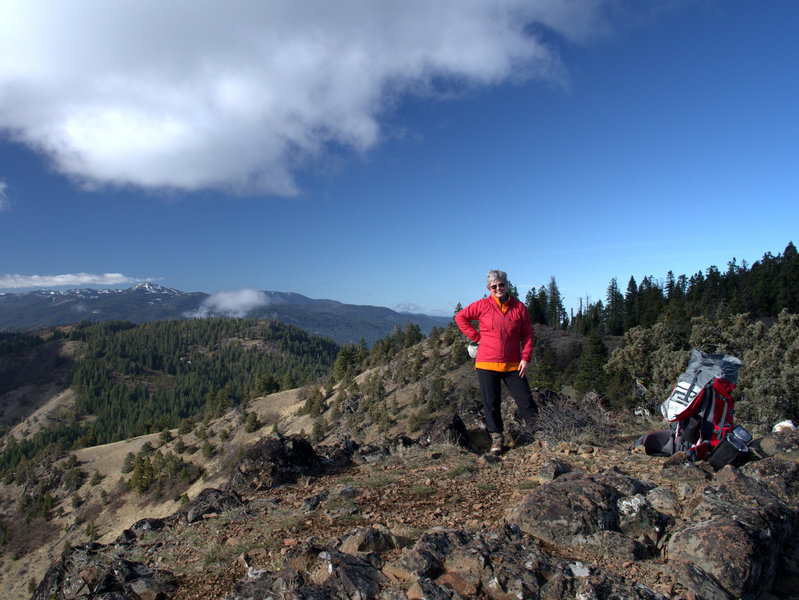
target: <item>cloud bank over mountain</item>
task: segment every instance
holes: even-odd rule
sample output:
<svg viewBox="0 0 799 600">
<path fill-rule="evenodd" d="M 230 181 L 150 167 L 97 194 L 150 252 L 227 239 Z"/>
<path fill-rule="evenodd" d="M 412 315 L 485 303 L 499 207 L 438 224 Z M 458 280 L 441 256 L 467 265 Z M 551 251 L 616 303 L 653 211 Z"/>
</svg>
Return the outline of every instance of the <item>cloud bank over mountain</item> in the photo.
<svg viewBox="0 0 799 600">
<path fill-rule="evenodd" d="M 473 88 L 536 78 L 562 82 L 565 72 L 547 36 L 580 43 L 606 29 L 605 11 L 614 3 L 598 0 L 439 0 L 374 1 L 369 0 L 239 1 L 235 7 L 216 1 L 176 0 L 166 3 L 149 0 L 114 2 L 79 0 L 74 2 L 10 0 L 0 8 L 0 131 L 49 158 L 54 169 L 90 187 L 106 184 L 191 191 L 205 189 L 290 196 L 298 193 L 297 173 L 333 150 L 366 153 L 387 134 L 380 120 L 407 95 L 444 98 Z M 5 198 L 0 186 L 0 208 Z"/>
<path fill-rule="evenodd" d="M 93 274 L 89 273 L 72 273 L 70 274 L 48 275 L 31 275 L 9 274 L 0 276 L 0 289 L 52 288 L 57 287 L 78 287 L 90 285 L 109 286 L 125 284 L 134 284 L 147 280 L 145 279 L 128 277 L 120 273 Z"/>
<path fill-rule="evenodd" d="M 269 303 L 267 295 L 261 291 L 250 289 L 223 291 L 212 295 L 205 299 L 197 310 L 186 314 L 189 318 L 203 318 L 213 315 L 218 315 L 236 318 L 242 318 L 254 309 Z"/>
</svg>

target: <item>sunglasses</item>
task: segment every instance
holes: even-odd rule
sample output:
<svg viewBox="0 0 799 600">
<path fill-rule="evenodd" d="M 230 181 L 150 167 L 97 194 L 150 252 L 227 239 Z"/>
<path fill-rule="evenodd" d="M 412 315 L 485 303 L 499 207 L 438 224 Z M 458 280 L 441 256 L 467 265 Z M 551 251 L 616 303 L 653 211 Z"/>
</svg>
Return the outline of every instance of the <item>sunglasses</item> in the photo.
<svg viewBox="0 0 799 600">
<path fill-rule="evenodd" d="M 501 282 L 500 283 L 492 284 L 490 287 L 490 289 L 494 290 L 500 288 L 505 288 L 506 284 L 507 283 Z"/>
</svg>

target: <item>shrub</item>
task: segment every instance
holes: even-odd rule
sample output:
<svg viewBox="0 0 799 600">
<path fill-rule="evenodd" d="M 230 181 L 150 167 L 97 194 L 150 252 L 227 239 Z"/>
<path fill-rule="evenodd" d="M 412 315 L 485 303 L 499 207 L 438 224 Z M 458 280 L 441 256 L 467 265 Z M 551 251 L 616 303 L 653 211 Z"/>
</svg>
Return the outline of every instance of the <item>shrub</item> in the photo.
<svg viewBox="0 0 799 600">
<path fill-rule="evenodd" d="M 553 400 L 539 405 L 539 414 L 534 428 L 539 432 L 539 436 L 550 443 L 555 443 L 563 441 L 579 441 L 599 445 L 607 444 L 615 433 L 617 428 L 610 414 L 602 404 L 602 397 L 597 394 L 588 394 L 581 400 L 577 400 L 569 396 L 559 396 Z"/>
<path fill-rule="evenodd" d="M 638 403 L 642 400 L 658 404 L 666 397 L 677 378 L 687 365 L 691 349 L 696 348 L 706 352 L 731 354 L 742 360 L 737 387 L 733 394 L 738 417 L 748 421 L 768 424 L 785 419 L 799 420 L 799 315 L 783 310 L 775 323 L 768 325 L 762 321 L 752 321 L 747 314 L 736 315 L 721 321 L 700 317 L 693 318 L 690 336 L 686 339 L 685 332 L 662 321 L 648 328 L 635 327 L 625 333 L 624 345 L 612 353 L 605 369 L 616 382 L 628 381 L 628 386 L 618 385 L 628 393 L 631 385 L 635 384 L 636 394 L 631 395 Z"/>
<path fill-rule="evenodd" d="M 249 412 L 245 420 L 245 431 L 248 433 L 252 433 L 256 431 L 262 427 L 262 424 L 258 418 L 257 414 L 253 412 Z"/>
</svg>

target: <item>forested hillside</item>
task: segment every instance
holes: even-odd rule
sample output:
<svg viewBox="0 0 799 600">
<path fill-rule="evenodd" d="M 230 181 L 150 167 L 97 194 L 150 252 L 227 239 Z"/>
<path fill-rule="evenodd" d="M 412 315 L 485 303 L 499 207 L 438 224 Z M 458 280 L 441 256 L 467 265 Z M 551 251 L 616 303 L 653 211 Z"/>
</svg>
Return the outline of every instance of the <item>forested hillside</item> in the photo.
<svg viewBox="0 0 799 600">
<path fill-rule="evenodd" d="M 48 341 L 59 338 L 82 345 L 82 353 L 71 368 L 71 384 L 76 393 L 74 410 L 69 418 L 52 429 L 21 439 L 6 439 L 0 456 L 0 469 L 14 468 L 23 458 L 30 459 L 44 451 L 101 444 L 176 427 L 182 419 L 217 416 L 244 399 L 308 383 L 330 372 L 339 347 L 330 340 L 310 335 L 298 328 L 271 321 L 222 319 L 164 321 L 139 324 L 117 321 L 93 324 L 84 323 L 71 328 L 50 330 Z M 0 348 L 4 356 L 18 353 L 45 340 L 39 336 L 5 333 Z"/>
<path fill-rule="evenodd" d="M 632 328 L 639 326 L 648 327 L 663 319 L 687 323 L 693 317 L 703 316 L 714 319 L 744 313 L 755 319 L 775 317 L 784 310 L 794 313 L 799 312 L 799 253 L 791 241 L 782 254 L 773 255 L 769 252 L 750 266 L 745 263 L 738 265 L 735 258 L 731 258 L 724 271 L 713 265 L 688 277 L 668 272 L 663 280 L 647 275 L 639 283 L 631 276 L 624 291 L 614 277 L 608 285 L 605 301 L 581 301 L 576 314 L 567 314 L 554 276 L 548 285 L 529 291 L 525 300 L 533 322 L 585 334 L 596 331 L 603 335 L 620 335 Z"/>
</svg>

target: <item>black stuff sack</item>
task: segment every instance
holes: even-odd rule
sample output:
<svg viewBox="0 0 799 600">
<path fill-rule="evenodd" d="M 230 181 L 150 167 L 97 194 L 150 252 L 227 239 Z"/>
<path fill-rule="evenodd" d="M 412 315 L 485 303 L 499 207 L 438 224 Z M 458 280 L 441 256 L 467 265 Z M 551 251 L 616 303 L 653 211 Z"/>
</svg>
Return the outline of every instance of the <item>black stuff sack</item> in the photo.
<svg viewBox="0 0 799 600">
<path fill-rule="evenodd" d="M 746 429 L 739 425 L 734 428 L 733 432 L 727 434 L 714 450 L 708 459 L 713 469 L 717 471 L 729 464 L 735 466 L 742 464 L 749 458 L 749 449 L 748 445 L 752 440 L 752 436 Z"/>
</svg>

